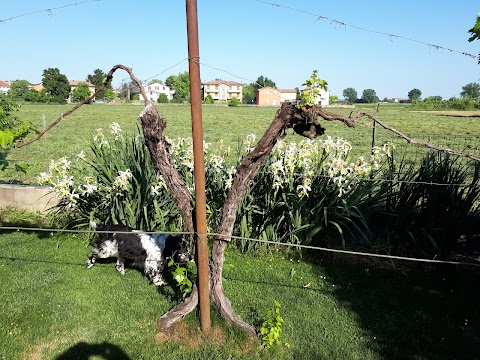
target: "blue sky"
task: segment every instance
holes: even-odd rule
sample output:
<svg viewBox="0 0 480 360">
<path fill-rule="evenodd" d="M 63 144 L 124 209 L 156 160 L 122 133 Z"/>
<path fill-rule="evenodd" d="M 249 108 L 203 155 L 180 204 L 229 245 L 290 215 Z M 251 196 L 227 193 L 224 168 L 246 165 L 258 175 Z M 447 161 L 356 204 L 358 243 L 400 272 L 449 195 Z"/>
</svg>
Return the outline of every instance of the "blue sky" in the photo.
<svg viewBox="0 0 480 360">
<path fill-rule="evenodd" d="M 480 41 L 468 43 L 468 31 L 473 25 L 480 6 L 476 1 L 405 0 L 401 2 L 344 0 L 340 1 L 304 0 L 275 0 L 269 1 L 282 6 L 273 6 L 257 0 L 228 1 L 224 0 L 198 0 L 201 71 L 202 81 L 221 79 L 250 83 L 262 75 L 274 80 L 279 88 L 298 88 L 314 69 L 328 82 L 331 94 L 341 97 L 345 88 L 354 87 L 360 97 L 364 89 L 374 89 L 378 97 L 405 97 L 412 88 L 420 88 L 423 97 L 437 95 L 447 98 L 458 96 L 465 84 L 480 81 L 480 67 L 476 60 L 458 53 L 439 49 L 412 41 L 358 29 L 314 16 L 319 15 L 365 29 L 387 33 L 476 55 L 480 52 Z M 43 70 L 54 66 L 70 79 L 83 80 L 98 67 L 107 73 L 116 63 L 132 67 L 136 77 L 143 80 L 154 77 L 161 79 L 188 70 L 185 1 L 181 0 L 104 0 L 81 3 L 83 0 L 1 0 L 0 20 L 34 12 L 40 12 L 0 22 L 1 53 L 0 60 L 0 80 L 24 79 L 34 83 L 41 82 Z M 127 78 L 126 72 L 118 71 L 114 76 L 114 86 Z"/>
</svg>

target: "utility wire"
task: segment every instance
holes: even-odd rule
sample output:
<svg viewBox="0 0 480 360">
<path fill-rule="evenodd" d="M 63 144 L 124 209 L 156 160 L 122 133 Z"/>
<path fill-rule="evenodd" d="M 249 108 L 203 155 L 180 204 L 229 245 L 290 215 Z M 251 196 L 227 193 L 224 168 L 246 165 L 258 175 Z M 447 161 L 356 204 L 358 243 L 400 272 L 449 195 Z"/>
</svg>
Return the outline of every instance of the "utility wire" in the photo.
<svg viewBox="0 0 480 360">
<path fill-rule="evenodd" d="M 289 243 L 284 243 L 275 241 L 267 240 L 236 236 L 227 236 L 216 233 L 207 233 L 206 236 L 214 237 L 224 241 L 230 241 L 225 239 L 244 240 L 281 246 L 320 251 L 350 255 L 372 257 L 387 259 L 425 263 L 445 264 L 454 265 L 465 266 L 480 267 L 480 263 L 471 263 L 456 261 L 451 261 L 431 259 L 418 258 L 397 256 L 391 255 L 371 253 L 346 250 L 336 249 L 306 245 Z M 131 232 L 119 231 L 78 230 L 62 229 L 54 229 L 19 227 L 0 226 L 0 230 L 32 231 L 43 232 L 91 233 L 120 233 L 131 234 Z M 188 235 L 193 235 L 198 233 L 184 232 L 142 232 L 148 234 L 165 234 Z"/>
<path fill-rule="evenodd" d="M 401 39 L 425 45 L 438 50 L 444 50 L 456 53 L 475 59 L 478 57 L 469 53 L 456 50 L 442 46 L 434 44 L 429 43 L 415 39 L 399 35 L 378 31 L 365 28 L 358 26 L 352 25 L 339 20 L 334 19 L 326 16 L 316 14 L 309 11 L 303 10 L 266 1 L 261 0 L 257 0 L 258 2 L 270 5 L 279 8 L 283 8 L 312 16 L 316 18 L 315 22 L 322 20 L 328 20 L 335 24 L 345 27 L 349 27 L 354 29 L 368 32 L 392 38 Z"/>
<path fill-rule="evenodd" d="M 23 14 L 4 19 L 0 19 L 0 23 L 2 23 L 16 19 L 23 17 L 40 13 L 45 12 L 47 12 L 49 16 L 52 16 L 52 11 L 61 9 L 73 6 L 81 5 L 82 4 L 94 2 L 99 2 L 103 0 L 86 0 L 80 2 L 68 4 L 67 5 L 51 8 L 46 9 Z"/>
</svg>

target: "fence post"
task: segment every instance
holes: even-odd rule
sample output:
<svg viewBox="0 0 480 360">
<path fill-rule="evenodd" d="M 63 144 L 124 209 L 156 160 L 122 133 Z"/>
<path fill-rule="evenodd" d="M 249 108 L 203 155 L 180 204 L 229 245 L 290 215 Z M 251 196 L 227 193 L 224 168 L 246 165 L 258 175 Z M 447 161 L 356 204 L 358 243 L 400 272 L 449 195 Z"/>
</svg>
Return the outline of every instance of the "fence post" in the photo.
<svg viewBox="0 0 480 360">
<path fill-rule="evenodd" d="M 372 137 L 372 141 L 371 145 L 372 149 L 372 154 L 373 152 L 373 148 L 375 147 L 376 137 L 376 122 L 377 121 L 373 120 L 373 124 Z"/>
</svg>

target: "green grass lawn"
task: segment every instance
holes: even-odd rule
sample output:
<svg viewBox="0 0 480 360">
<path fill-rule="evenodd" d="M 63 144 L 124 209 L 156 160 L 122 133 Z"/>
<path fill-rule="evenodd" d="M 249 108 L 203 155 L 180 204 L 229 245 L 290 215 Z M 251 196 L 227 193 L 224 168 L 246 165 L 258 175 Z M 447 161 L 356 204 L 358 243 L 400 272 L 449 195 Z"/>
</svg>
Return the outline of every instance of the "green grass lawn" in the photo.
<svg viewBox="0 0 480 360">
<path fill-rule="evenodd" d="M 291 344 L 290 349 L 283 346 L 261 351 L 259 341 L 251 341 L 240 332 L 227 327 L 212 308 L 213 336 L 208 340 L 200 335 L 198 319 L 193 313 L 164 335 L 156 337 L 159 330 L 155 324 L 155 318 L 171 308 L 178 300 L 175 292 L 169 285 L 158 290 L 137 270 L 128 269 L 124 277 L 116 272 L 114 262 L 99 263 L 91 269 L 85 269 L 84 264 L 89 251 L 85 235 L 59 234 L 3 231 L 0 236 L 0 359 L 69 359 L 89 355 L 114 354 L 115 359 L 185 359 L 474 359 L 480 358 L 480 314 L 478 306 L 479 278 L 470 271 L 452 268 L 419 268 L 402 263 L 377 265 L 340 257 L 330 258 L 319 252 L 300 258 L 293 253 L 277 252 L 260 255 L 242 255 L 231 247 L 227 249 L 224 271 L 225 291 L 236 311 L 248 322 L 256 325 L 275 299 L 281 303 L 281 314 L 285 321 L 281 341 Z"/>
<path fill-rule="evenodd" d="M 74 157 L 81 151 L 96 132 L 96 128 L 102 128 L 107 132 L 112 122 L 118 122 L 124 132 L 133 133 L 138 125 L 137 118 L 143 107 L 138 105 L 116 105 L 96 104 L 84 106 L 63 120 L 39 141 L 23 148 L 12 150 L 8 158 L 14 163 L 27 163 L 30 167 L 26 174 L 17 173 L 10 171 L 0 173 L 0 182 L 34 183 L 39 173 L 46 170 L 50 159 L 58 159 L 63 156 Z M 480 145 L 480 134 L 478 130 L 479 112 L 464 112 L 470 116 L 462 116 L 457 112 L 452 114 L 457 116 L 444 116 L 444 112 L 426 112 L 410 111 L 409 106 L 399 105 L 381 105 L 378 114 L 372 106 L 357 104 L 357 109 L 344 109 L 332 108 L 327 111 L 348 115 L 353 110 L 367 111 L 372 113 L 382 121 L 411 137 L 440 146 L 462 151 L 478 152 Z M 217 144 L 221 139 L 235 151 L 240 141 L 249 133 L 255 133 L 259 138 L 274 118 L 278 108 L 203 106 L 203 127 L 205 140 Z M 343 124 L 337 121 L 331 122 L 322 121 L 326 134 L 334 137 L 341 136 L 351 141 L 356 153 L 368 154 L 372 141 L 372 122 L 363 118 L 355 129 L 346 128 Z M 191 128 L 190 105 L 175 105 L 158 106 L 161 115 L 167 119 L 166 133 L 170 138 L 191 137 Z M 29 120 L 40 130 L 44 127 L 44 116 L 46 125 L 52 123 L 56 118 L 70 109 L 72 105 L 28 105 L 22 105 L 18 114 L 19 118 Z M 380 145 L 390 140 L 396 144 L 399 154 L 406 152 L 416 156 L 424 151 L 394 137 L 387 131 L 377 127 L 376 144 Z M 290 140 L 301 139 L 297 135 L 286 137 Z"/>
</svg>

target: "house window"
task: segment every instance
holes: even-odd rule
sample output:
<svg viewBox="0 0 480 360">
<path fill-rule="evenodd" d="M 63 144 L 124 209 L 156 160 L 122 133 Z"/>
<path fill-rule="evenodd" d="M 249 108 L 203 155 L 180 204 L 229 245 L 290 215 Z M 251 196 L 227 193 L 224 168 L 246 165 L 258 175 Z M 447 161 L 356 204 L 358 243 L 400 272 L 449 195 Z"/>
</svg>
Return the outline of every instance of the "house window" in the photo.
<svg viewBox="0 0 480 360">
<path fill-rule="evenodd" d="M 266 93 L 267 93 L 268 96 L 270 93 L 268 89 Z"/>
<path fill-rule="evenodd" d="M 165 90 L 165 86 L 164 85 L 163 90 Z"/>
<path fill-rule="evenodd" d="M 151 90 L 151 88 L 152 87 L 148 86 L 148 90 Z"/>
<path fill-rule="evenodd" d="M 218 90 L 218 86 L 216 84 L 215 89 L 216 90 Z"/>
<path fill-rule="evenodd" d="M 240 90 L 240 86 L 237 86 L 237 90 Z"/>
<path fill-rule="evenodd" d="M 230 86 L 227 88 L 230 90 L 232 90 L 232 87 Z"/>
</svg>

